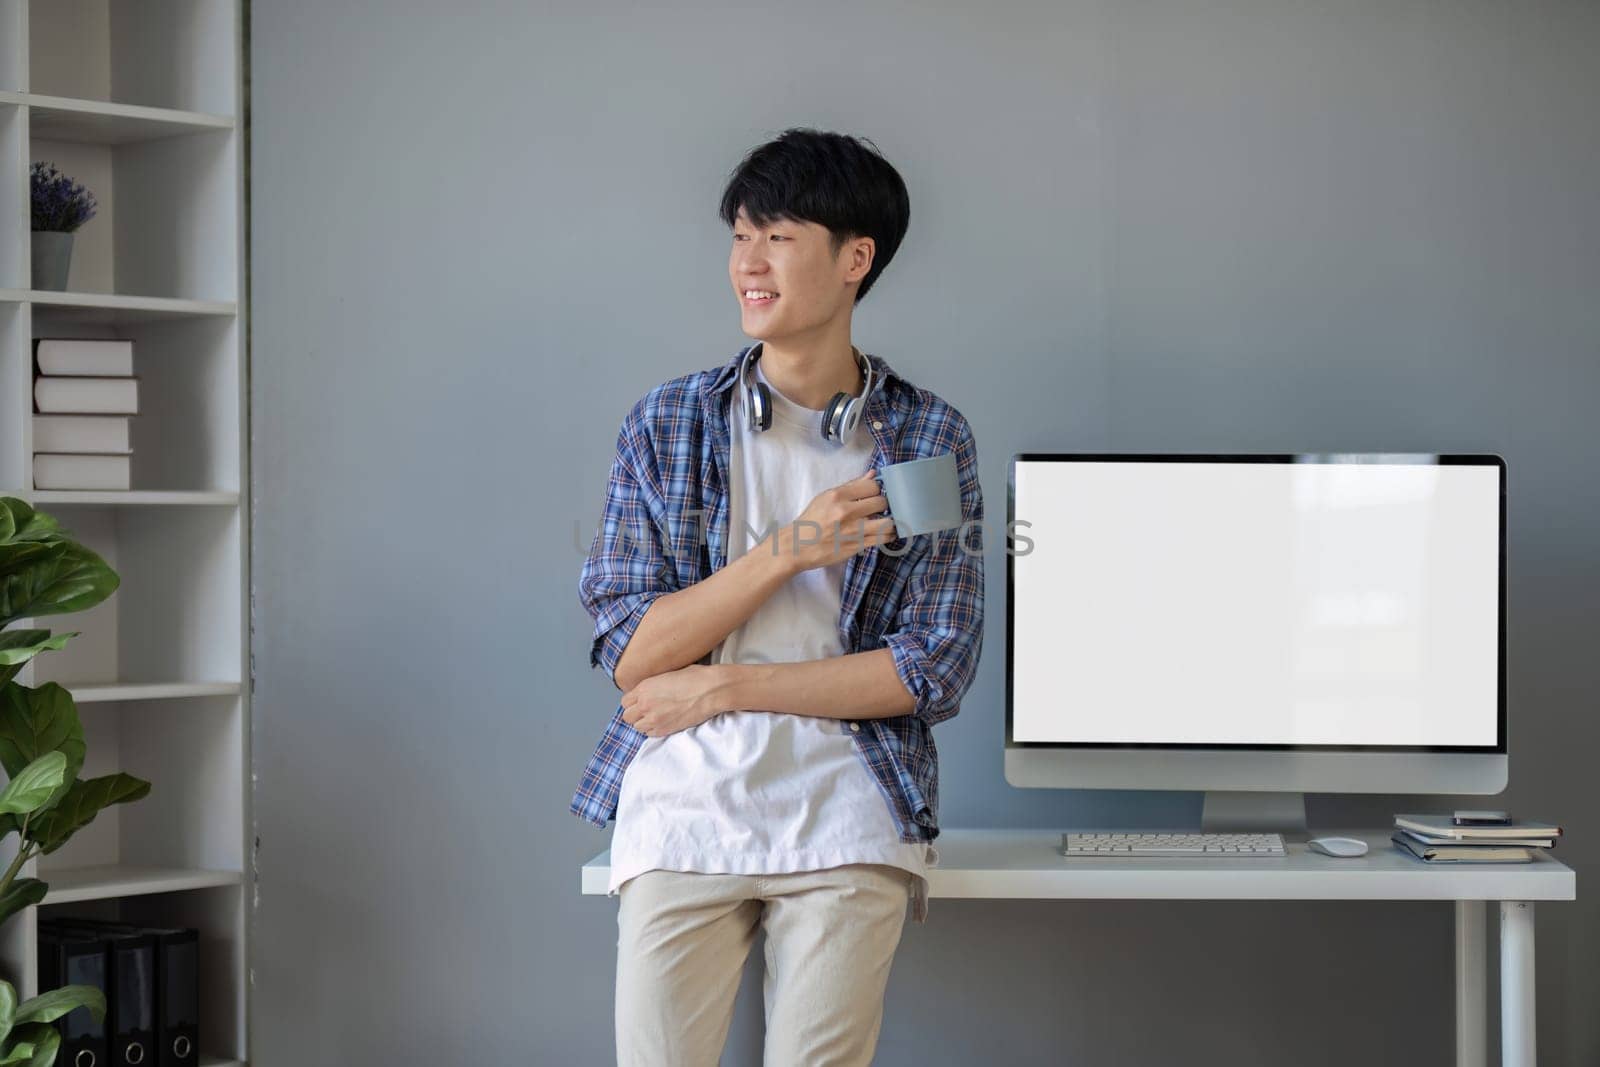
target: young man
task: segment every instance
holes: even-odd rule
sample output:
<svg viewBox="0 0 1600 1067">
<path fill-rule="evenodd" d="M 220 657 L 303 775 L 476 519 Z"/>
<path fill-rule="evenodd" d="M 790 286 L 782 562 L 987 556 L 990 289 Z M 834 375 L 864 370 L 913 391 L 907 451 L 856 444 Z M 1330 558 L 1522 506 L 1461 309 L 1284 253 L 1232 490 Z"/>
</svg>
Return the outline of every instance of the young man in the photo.
<svg viewBox="0 0 1600 1067">
<path fill-rule="evenodd" d="M 635 403 L 621 426 L 602 520 L 580 575 L 579 598 L 595 621 L 590 664 L 603 667 L 624 694 L 572 800 L 571 810 L 601 828 L 614 816 L 610 893 L 619 896 L 615 1028 L 619 1064 L 716 1064 L 728 1033 L 740 975 L 758 928 L 765 930 L 766 1065 L 868 1065 L 877 1042 L 888 975 L 910 896 L 915 921 L 926 921 L 926 866 L 937 862 L 937 758 L 930 727 L 956 714 L 975 674 L 983 637 L 983 506 L 973 434 L 959 411 L 851 343 L 851 313 L 893 257 L 908 227 L 909 202 L 901 175 L 874 150 L 845 135 L 796 128 L 747 154 L 724 190 L 719 216 L 733 229 L 728 271 L 746 335 L 760 339 L 723 365 L 665 381 Z M 874 471 L 891 463 L 955 452 L 965 526 L 898 540 Z"/>
</svg>

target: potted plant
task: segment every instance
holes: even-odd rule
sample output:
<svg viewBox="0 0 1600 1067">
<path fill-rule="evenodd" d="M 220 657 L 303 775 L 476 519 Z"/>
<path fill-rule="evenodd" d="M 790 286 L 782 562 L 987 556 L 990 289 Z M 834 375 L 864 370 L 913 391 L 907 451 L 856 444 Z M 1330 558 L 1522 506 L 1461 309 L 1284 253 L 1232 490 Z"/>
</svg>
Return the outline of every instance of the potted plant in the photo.
<svg viewBox="0 0 1600 1067">
<path fill-rule="evenodd" d="M 7 630 L 18 618 L 83 611 L 107 599 L 120 585 L 120 577 L 95 553 L 73 540 L 56 520 L 15 497 L 0 497 L 0 761 L 10 778 L 0 795 L 0 841 L 19 834 L 18 854 L 0 877 L 0 925 L 47 896 L 47 883 L 17 875 L 32 856 L 54 852 L 108 805 L 138 800 L 149 793 L 150 782 L 120 773 L 80 781 L 86 748 L 83 730 L 70 692 L 53 681 L 31 688 L 14 680 L 21 667 L 41 651 L 61 649 L 77 631 L 54 634 L 44 629 Z M 44 1067 L 54 1063 L 61 1037 L 52 1022 L 79 1007 L 86 1007 L 98 1022 L 106 1016 L 104 993 L 90 985 L 68 985 L 18 1003 L 13 983 L 0 979 L 0 1063 Z"/>
<path fill-rule="evenodd" d="M 65 290 L 67 286 L 74 232 L 96 214 L 97 203 L 92 193 L 47 162 L 33 162 L 31 172 L 32 285 L 36 289 Z"/>
</svg>

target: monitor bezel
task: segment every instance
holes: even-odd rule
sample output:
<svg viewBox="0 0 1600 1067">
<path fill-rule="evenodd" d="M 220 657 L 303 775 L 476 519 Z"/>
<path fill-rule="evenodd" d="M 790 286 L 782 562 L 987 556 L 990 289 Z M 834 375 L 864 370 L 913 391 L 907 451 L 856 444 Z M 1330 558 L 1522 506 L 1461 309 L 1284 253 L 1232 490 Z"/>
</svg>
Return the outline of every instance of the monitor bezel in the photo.
<svg viewBox="0 0 1600 1067">
<path fill-rule="evenodd" d="M 1054 452 L 1013 452 L 1007 471 L 1006 588 L 1005 748 L 1029 750 L 1116 750 L 1142 752 L 1205 751 L 1342 753 L 1460 753 L 1484 755 L 1507 754 L 1506 659 L 1506 462 L 1498 453 L 1196 453 Z M 1212 742 L 1061 742 L 1017 741 L 1014 736 L 1014 563 L 1013 540 L 1017 465 L 1026 462 L 1092 462 L 1330 464 L 1441 465 L 1492 466 L 1498 469 L 1498 535 L 1497 740 L 1494 746 L 1448 745 L 1355 745 Z"/>
</svg>

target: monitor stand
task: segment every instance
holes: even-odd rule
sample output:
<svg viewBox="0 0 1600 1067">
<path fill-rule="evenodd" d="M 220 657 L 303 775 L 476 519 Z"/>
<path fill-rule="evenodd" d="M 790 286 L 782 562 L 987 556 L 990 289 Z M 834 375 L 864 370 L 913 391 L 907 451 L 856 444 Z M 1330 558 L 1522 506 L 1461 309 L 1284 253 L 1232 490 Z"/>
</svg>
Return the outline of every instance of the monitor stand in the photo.
<svg viewBox="0 0 1600 1067">
<path fill-rule="evenodd" d="M 1201 832 L 1218 832 L 1275 831 L 1286 834 L 1305 835 L 1307 828 L 1304 793 L 1286 793 L 1236 791 L 1207 791 L 1204 795 Z"/>
</svg>

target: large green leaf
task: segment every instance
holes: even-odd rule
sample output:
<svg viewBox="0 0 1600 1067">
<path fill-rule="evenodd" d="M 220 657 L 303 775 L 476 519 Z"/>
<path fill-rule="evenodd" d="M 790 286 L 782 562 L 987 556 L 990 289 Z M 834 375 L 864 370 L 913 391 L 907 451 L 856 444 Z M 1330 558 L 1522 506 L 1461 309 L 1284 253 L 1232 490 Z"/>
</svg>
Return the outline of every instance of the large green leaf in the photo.
<svg viewBox="0 0 1600 1067">
<path fill-rule="evenodd" d="M 47 650 L 61 650 L 69 639 L 78 635 L 81 631 L 72 631 L 54 635 L 48 629 L 25 629 L 0 633 L 0 686 L 13 679 L 24 664 L 40 652 Z"/>
<path fill-rule="evenodd" d="M 18 774 L 12 777 L 0 794 L 0 812 L 16 814 L 31 813 L 46 801 L 57 788 L 63 784 L 67 758 L 60 750 L 54 750 L 41 755 L 30 763 Z"/>
<path fill-rule="evenodd" d="M 0 1066 L 50 1067 L 54 1064 L 61 1036 L 53 1024 L 53 1020 L 79 1007 L 86 1007 L 97 1022 L 103 1021 L 105 1012 L 104 993 L 96 987 L 85 985 L 68 986 L 17 1005 L 14 988 L 8 982 L 0 981 Z"/>
<path fill-rule="evenodd" d="M 73 543 L 61 540 L 50 542 L 26 542 L 0 543 L 0 626 L 9 625 L 24 613 L 22 605 L 27 602 L 40 582 L 59 572 L 71 553 Z M 4 611 L 5 607 L 14 601 L 19 605 L 14 615 Z"/>
<path fill-rule="evenodd" d="M 130 802 L 146 796 L 150 790 L 150 782 L 122 773 L 73 782 L 55 807 L 38 816 L 29 823 L 27 836 L 38 843 L 43 854 L 52 853 L 63 844 L 78 830 L 93 820 L 100 810 L 113 804 Z"/>
<path fill-rule="evenodd" d="M 94 986 L 80 984 L 64 986 L 29 999 L 16 1006 L 14 1018 L 17 1027 L 30 1023 L 49 1023 L 80 1007 L 87 1007 L 95 1022 L 102 1022 L 105 1016 L 106 1004 L 104 993 Z"/>
<path fill-rule="evenodd" d="M 0 627 L 22 617 L 75 612 L 95 606 L 113 593 L 120 584 L 120 576 L 95 553 L 83 545 L 70 541 L 55 541 L 45 546 L 45 551 L 14 571 L 0 570 Z"/>
<path fill-rule="evenodd" d="M 62 547 L 69 543 L 62 538 L 50 541 L 0 542 L 0 575 L 9 575 L 20 571 L 42 560 L 55 558 L 61 554 Z"/>
<path fill-rule="evenodd" d="M 0 633 L 0 665 L 9 666 L 23 664 L 40 652 L 47 650 L 60 650 L 78 631 L 66 632 L 54 635 L 47 629 L 24 629 Z"/>
<path fill-rule="evenodd" d="M 19 1040 L 26 1040 L 34 1046 L 33 1056 L 25 1062 L 25 1067 L 54 1067 L 61 1040 L 61 1033 L 48 1023 L 33 1023 L 19 1027 L 17 1033 Z"/>
<path fill-rule="evenodd" d="M 0 544 L 22 541 L 49 540 L 62 537 L 65 532 L 53 516 L 35 511 L 29 504 L 19 498 L 7 496 L 0 498 Z"/>
<path fill-rule="evenodd" d="M 0 926 L 13 915 L 27 907 L 41 902 L 47 894 L 48 884 L 37 879 L 17 877 L 0 897 Z"/>
<path fill-rule="evenodd" d="M 83 765 L 86 748 L 82 727 L 70 692 L 55 682 L 48 682 L 34 689 L 13 681 L 0 688 L 0 764 L 9 775 L 16 776 L 30 763 L 46 752 L 60 750 L 67 758 L 64 783 L 42 807 L 47 808 L 58 802 Z"/>
</svg>

